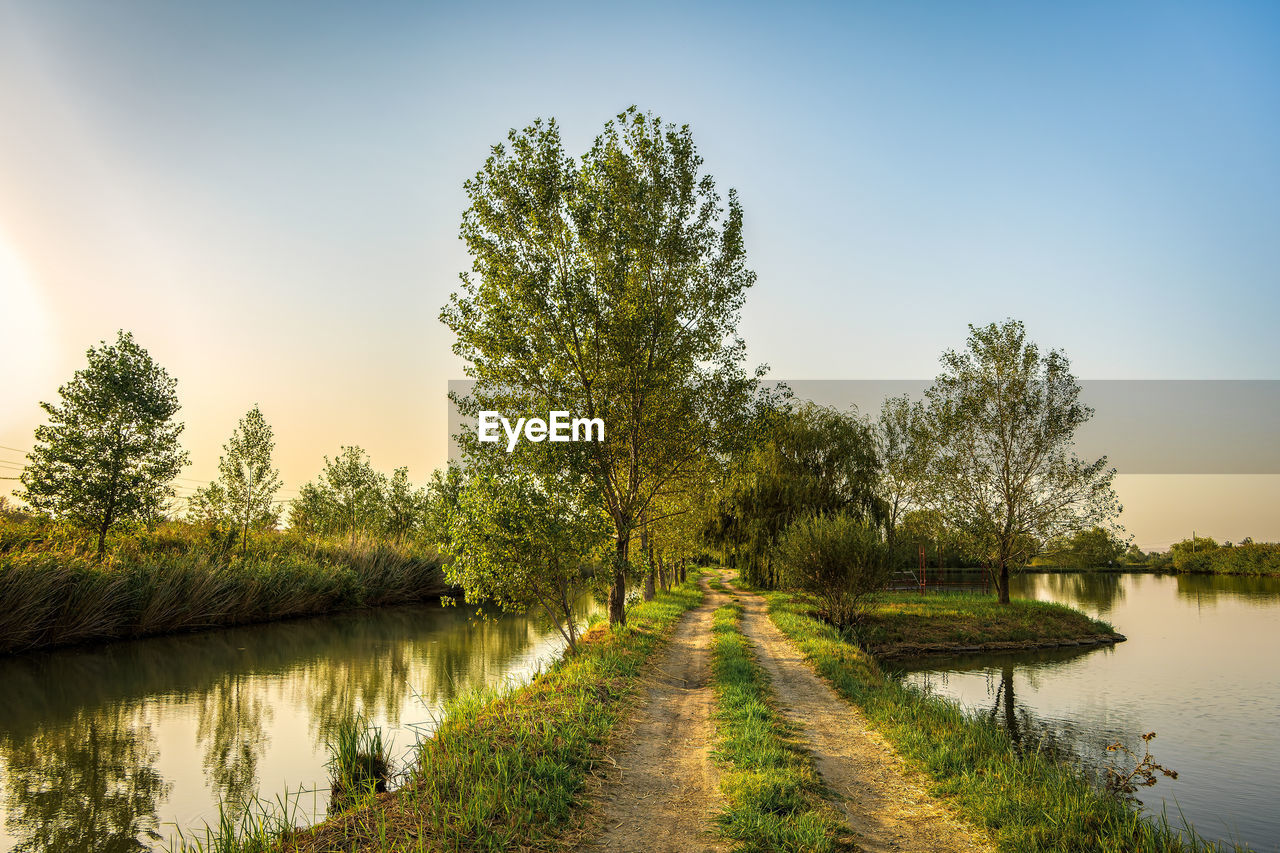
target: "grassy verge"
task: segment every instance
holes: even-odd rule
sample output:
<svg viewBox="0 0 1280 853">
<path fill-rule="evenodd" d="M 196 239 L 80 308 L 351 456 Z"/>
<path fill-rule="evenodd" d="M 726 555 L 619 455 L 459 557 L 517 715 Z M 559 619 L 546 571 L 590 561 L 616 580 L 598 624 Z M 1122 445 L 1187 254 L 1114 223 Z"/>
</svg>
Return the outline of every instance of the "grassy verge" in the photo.
<svg viewBox="0 0 1280 853">
<path fill-rule="evenodd" d="M 1180 853 L 1187 851 L 1228 849 L 1195 840 L 1182 840 L 1162 817 L 1144 817 L 1131 805 L 1096 790 L 1072 766 L 1044 753 L 1019 753 L 1006 733 L 991 721 L 967 713 L 951 702 L 923 695 L 883 676 L 872 656 L 842 639 L 832 627 L 807 616 L 807 608 L 786 593 L 767 594 L 770 617 L 841 694 L 856 704 L 908 762 L 932 778 L 935 791 L 973 823 L 988 830 L 1002 851 L 1058 851 L 1065 853 Z"/>
<path fill-rule="evenodd" d="M 1110 640 L 1117 636 L 1111 625 L 1060 604 L 1019 599 L 1003 606 L 990 597 L 961 593 L 943 593 L 929 595 L 887 594 L 871 608 L 859 629 L 859 637 L 863 645 L 877 654 L 886 655 L 919 650 L 941 650 L 947 648 L 1031 646 L 1066 641 Z"/>
<path fill-rule="evenodd" d="M 0 655 L 72 644 L 174 633 L 326 613 L 357 607 L 407 602 L 441 594 L 446 589 L 438 558 L 387 544 L 316 543 L 285 533 L 260 534 L 246 554 L 218 549 L 198 526 L 176 523 L 162 525 L 154 531 L 113 537 L 109 554 L 101 561 L 77 539 L 51 524 L 34 521 L 0 521 Z"/>
<path fill-rule="evenodd" d="M 583 636 L 577 656 L 561 659 L 532 683 L 521 688 L 473 693 L 449 706 L 432 738 L 423 742 L 407 782 L 395 792 L 369 798 L 309 830 L 287 831 L 287 820 L 257 816 L 246 821 L 244 834 L 238 841 L 233 831 L 172 847 L 174 851 L 236 853 L 267 851 L 508 851 L 554 847 L 585 824 L 581 795 L 589 772 L 602 760 L 607 739 L 625 715 L 647 661 L 669 635 L 684 612 L 702 602 L 702 594 L 693 575 L 686 584 L 628 609 L 628 626 L 612 630 L 600 625 Z"/>
<path fill-rule="evenodd" d="M 823 798 L 820 778 L 790 725 L 778 713 L 767 675 L 752 656 L 747 640 L 740 631 L 741 604 L 718 607 L 713 620 L 712 671 L 717 702 L 718 740 L 715 754 L 725 767 L 720 784 L 727 805 L 717 820 L 722 833 L 740 853 L 783 853 L 809 851 L 813 853 L 854 849 L 833 809 Z"/>
</svg>

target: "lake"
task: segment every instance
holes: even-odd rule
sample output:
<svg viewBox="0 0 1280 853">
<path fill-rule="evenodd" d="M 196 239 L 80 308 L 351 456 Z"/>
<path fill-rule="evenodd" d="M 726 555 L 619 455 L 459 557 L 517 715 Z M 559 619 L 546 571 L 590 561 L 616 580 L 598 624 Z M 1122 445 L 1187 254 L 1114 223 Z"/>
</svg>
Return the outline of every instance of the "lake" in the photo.
<svg viewBox="0 0 1280 853">
<path fill-rule="evenodd" d="M 1176 825 L 1184 815 L 1205 838 L 1245 842 L 1258 851 L 1280 851 L 1280 578 L 1102 573 L 1057 574 L 1029 573 L 1013 579 L 1013 596 L 1066 603 L 1111 622 L 1129 640 L 1116 646 L 1092 649 L 920 659 L 894 663 L 906 681 L 992 717 L 1008 728 L 1024 748 L 1046 747 L 1070 752 L 1087 772 L 1099 775 L 1113 758 L 1105 746 L 1118 740 L 1141 755 L 1143 732 L 1158 733 L 1150 745 L 1153 759 L 1180 774 L 1138 791 L 1146 807 L 1157 812 L 1163 808 Z"/>
<path fill-rule="evenodd" d="M 178 826 L 189 832 L 217 822 L 219 801 L 242 802 L 260 792 L 267 801 L 291 791 L 300 819 L 323 818 L 328 794 L 324 734 L 336 722 L 359 709 L 393 741 L 393 756 L 403 765 L 420 735 L 429 733 L 444 702 L 469 688 L 523 680 L 562 651 L 560 636 L 521 616 L 476 620 L 473 608 L 430 604 L 353 612 L 326 617 L 0 659 L 0 851 L 22 850 L 34 853 L 111 853 L 163 848 Z"/>
</svg>

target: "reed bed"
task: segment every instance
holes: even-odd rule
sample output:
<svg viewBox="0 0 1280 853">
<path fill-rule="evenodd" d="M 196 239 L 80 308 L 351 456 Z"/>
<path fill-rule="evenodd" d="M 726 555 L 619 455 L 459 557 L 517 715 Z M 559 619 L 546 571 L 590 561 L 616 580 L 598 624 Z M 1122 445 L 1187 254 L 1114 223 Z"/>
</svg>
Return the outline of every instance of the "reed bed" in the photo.
<svg viewBox="0 0 1280 853">
<path fill-rule="evenodd" d="M 172 523 L 154 531 L 115 538 L 106 558 L 100 560 L 77 535 L 45 522 L 0 520 L 0 655 L 81 643 L 157 635 L 277 620 L 354 608 L 407 602 L 437 596 L 448 591 L 435 553 L 385 543 L 316 543 L 285 533 L 266 533 L 244 554 L 225 551 L 208 542 L 200 528 Z"/>
</svg>

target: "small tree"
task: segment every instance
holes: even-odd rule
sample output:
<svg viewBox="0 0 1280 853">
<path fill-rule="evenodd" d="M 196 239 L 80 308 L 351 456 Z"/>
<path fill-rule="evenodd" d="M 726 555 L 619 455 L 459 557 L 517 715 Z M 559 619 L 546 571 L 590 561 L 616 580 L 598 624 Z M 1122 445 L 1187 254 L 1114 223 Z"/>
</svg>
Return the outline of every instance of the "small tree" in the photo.
<svg viewBox="0 0 1280 853">
<path fill-rule="evenodd" d="M 788 585 L 814 596 L 821 604 L 828 619 L 841 630 L 854 627 L 860 620 L 871 597 L 885 587 L 889 573 L 885 558 L 885 545 L 878 528 L 868 521 L 842 514 L 802 518 L 789 526 L 778 541 L 776 558 Z"/>
<path fill-rule="evenodd" d="M 190 515 L 237 531 L 241 541 L 242 553 L 247 553 L 250 529 L 273 529 L 279 521 L 279 511 L 273 501 L 282 484 L 278 472 L 271 464 L 274 447 L 273 431 L 256 404 L 240 421 L 224 449 L 224 453 L 219 462 L 219 478 L 207 487 L 197 490 L 191 502 Z"/>
<path fill-rule="evenodd" d="M 353 546 L 359 533 L 376 528 L 382 520 L 385 506 L 386 478 L 373 469 L 365 451 L 357 446 L 344 446 L 333 460 L 325 457 L 323 471 L 314 483 L 304 484 L 291 508 L 291 525 L 306 532 L 349 535 Z"/>
<path fill-rule="evenodd" d="M 1094 412 L 1079 401 L 1080 389 L 1062 352 L 1054 350 L 1042 356 L 1019 321 L 980 327 L 971 326 L 966 351 L 947 351 L 942 358 L 943 370 L 927 394 L 930 425 L 936 447 L 930 470 L 931 499 L 949 528 L 965 534 L 996 570 L 1000 603 L 1009 603 L 1009 571 L 1026 565 L 1043 543 L 1092 527 L 1110 525 L 1121 510 L 1111 484 L 1116 472 L 1104 456 L 1090 463 L 1079 460 L 1073 452 L 1074 433 Z"/>
<path fill-rule="evenodd" d="M 417 529 L 422 521 L 427 498 L 424 489 L 413 487 L 409 481 L 407 467 L 396 468 L 386 487 L 384 496 L 383 519 L 386 532 L 392 536 L 397 544 Z"/>
<path fill-rule="evenodd" d="M 606 542 L 608 522 L 599 509 L 570 494 L 559 483 L 549 487 L 525 475 L 512 475 L 502 478 L 486 476 L 473 478 L 461 493 L 451 520 L 449 541 L 439 543 L 454 559 L 445 565 L 446 580 L 463 589 L 467 602 L 492 601 L 504 610 L 522 612 L 538 608 L 563 636 L 572 654 L 577 649 L 577 618 L 574 603 L 582 575 L 582 561 Z"/>
<path fill-rule="evenodd" d="M 102 556 L 108 531 L 119 522 L 147 522 L 159 519 L 174 492 L 170 483 L 189 459 L 178 443 L 184 424 L 173 419 L 180 407 L 175 394 L 176 383 L 128 333 L 121 330 L 114 344 L 101 343 L 87 352 L 88 364 L 59 389 L 61 403 L 41 403 L 50 420 L 35 430 L 35 446 L 21 475 L 24 489 L 17 495 L 36 510 L 96 532 L 98 554 Z"/>
</svg>

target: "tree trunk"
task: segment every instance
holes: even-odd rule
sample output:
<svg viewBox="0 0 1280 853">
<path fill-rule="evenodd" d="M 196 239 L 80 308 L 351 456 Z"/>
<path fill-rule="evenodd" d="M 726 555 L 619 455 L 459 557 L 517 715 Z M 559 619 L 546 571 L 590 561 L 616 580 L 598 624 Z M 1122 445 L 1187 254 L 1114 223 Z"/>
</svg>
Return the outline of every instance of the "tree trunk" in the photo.
<svg viewBox="0 0 1280 853">
<path fill-rule="evenodd" d="M 1021 734 L 1019 730 L 1016 711 L 1013 680 L 1013 667 L 1005 664 L 1002 668 L 1001 678 L 1003 691 L 1005 724 L 1006 730 L 1016 745 L 1021 745 Z"/>
<path fill-rule="evenodd" d="M 105 549 L 105 538 L 108 530 L 109 522 L 104 521 L 102 525 L 99 527 L 97 543 L 97 557 L 100 558 L 103 556 Z"/>
<path fill-rule="evenodd" d="M 655 595 L 655 571 L 652 556 L 650 552 L 646 517 L 642 515 L 642 520 L 640 530 L 640 542 L 641 552 L 646 568 L 646 573 L 643 594 L 643 601 L 651 601 Z"/>
<path fill-rule="evenodd" d="M 1009 585 L 1009 575 L 1008 564 L 1006 560 L 1001 559 L 999 567 L 998 588 L 999 604 L 1010 604 Z"/>
<path fill-rule="evenodd" d="M 616 544 L 616 551 L 612 582 L 608 597 L 609 617 L 611 625 L 626 625 L 625 607 L 626 591 L 626 571 L 628 556 L 628 549 L 630 536 L 629 532 L 617 535 Z"/>
</svg>

